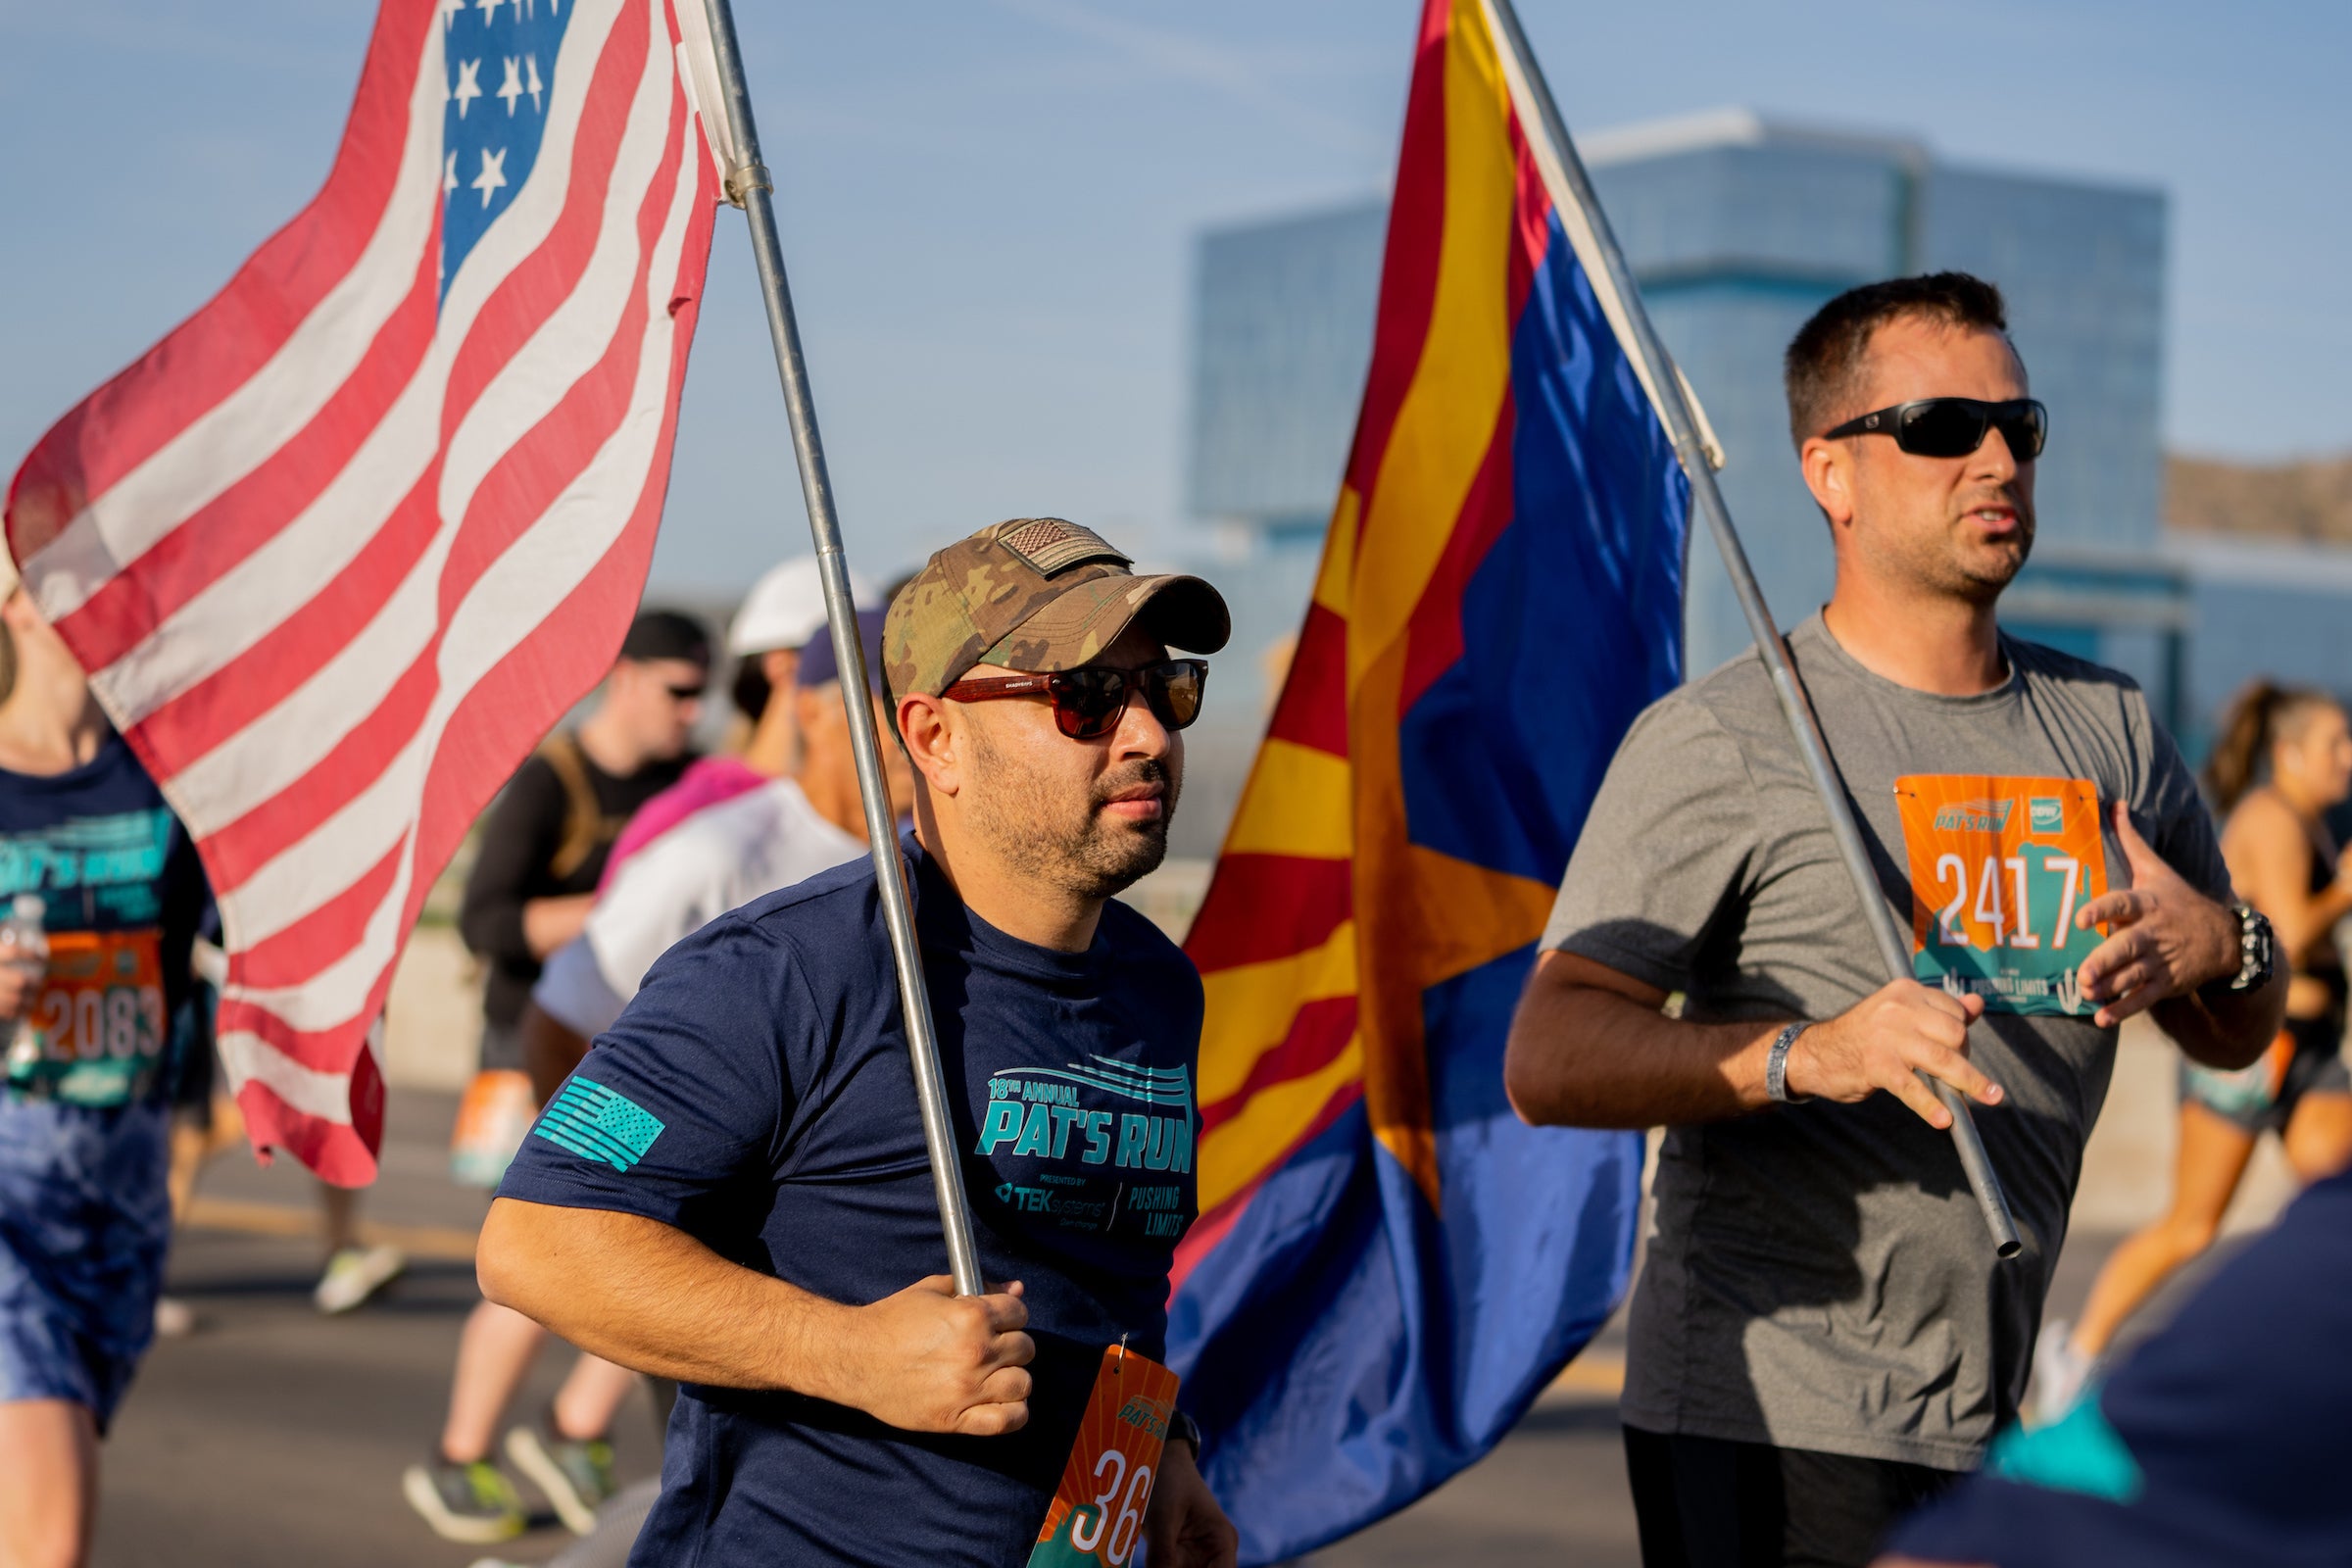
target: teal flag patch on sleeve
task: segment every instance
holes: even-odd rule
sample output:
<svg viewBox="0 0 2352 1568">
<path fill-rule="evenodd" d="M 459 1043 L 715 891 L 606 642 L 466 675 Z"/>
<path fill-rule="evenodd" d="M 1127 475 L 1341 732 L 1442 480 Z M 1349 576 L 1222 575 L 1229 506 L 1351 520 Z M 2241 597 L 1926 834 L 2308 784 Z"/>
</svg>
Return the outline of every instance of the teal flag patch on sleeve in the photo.
<svg viewBox="0 0 2352 1568">
<path fill-rule="evenodd" d="M 576 1076 L 567 1081 L 544 1111 L 533 1133 L 583 1158 L 608 1164 L 624 1174 L 642 1159 L 663 1129 L 664 1123 L 626 1098 L 595 1082 Z"/>
</svg>

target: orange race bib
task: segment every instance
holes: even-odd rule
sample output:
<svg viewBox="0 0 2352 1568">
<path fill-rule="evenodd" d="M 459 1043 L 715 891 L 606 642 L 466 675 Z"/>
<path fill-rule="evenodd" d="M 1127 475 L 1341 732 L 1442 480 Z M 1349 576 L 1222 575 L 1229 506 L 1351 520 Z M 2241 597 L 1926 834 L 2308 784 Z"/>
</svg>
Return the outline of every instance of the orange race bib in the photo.
<svg viewBox="0 0 2352 1568">
<path fill-rule="evenodd" d="M 482 1069 L 469 1081 L 459 1105 L 451 1145 L 451 1176 L 462 1185 L 495 1191 L 540 1111 L 529 1074 L 514 1069 Z"/>
<path fill-rule="evenodd" d="M 1894 782 L 1913 897 L 1914 972 L 1917 978 L 1958 995 L 1974 992 L 1994 1011 L 2078 1017 L 2095 1010 L 2077 985 L 2077 967 L 2104 939 L 2103 930 L 2077 930 L 2076 911 L 2107 891 L 2101 809 L 2096 787 L 2087 780 L 1976 775 L 1909 775 Z"/>
<path fill-rule="evenodd" d="M 1171 1370 L 1121 1346 L 1107 1346 L 1076 1440 L 1029 1560 L 1029 1568 L 1120 1568 L 1134 1557 L 1172 1415 L 1179 1380 Z"/>
<path fill-rule="evenodd" d="M 124 1104 L 145 1091 L 168 1039 L 159 934 L 153 928 L 105 932 L 70 931 L 49 933 L 49 966 L 29 1017 L 40 1035 L 37 1053 L 11 1054 L 9 1079 L 12 1090 L 46 1095 L 77 1104 L 104 1106 Z"/>
</svg>

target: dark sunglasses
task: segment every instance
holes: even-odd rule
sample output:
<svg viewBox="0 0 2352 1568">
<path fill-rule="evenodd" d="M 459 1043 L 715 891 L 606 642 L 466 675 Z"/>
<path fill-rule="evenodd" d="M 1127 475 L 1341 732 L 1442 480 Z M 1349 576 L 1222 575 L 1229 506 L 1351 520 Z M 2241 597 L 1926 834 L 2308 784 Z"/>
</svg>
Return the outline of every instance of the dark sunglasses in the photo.
<svg viewBox="0 0 2352 1568">
<path fill-rule="evenodd" d="M 707 687 L 703 684 L 691 685 L 665 685 L 666 692 L 673 701 L 683 703 L 701 700 L 706 695 Z"/>
<path fill-rule="evenodd" d="M 1170 732 L 1186 728 L 1199 717 L 1207 670 L 1205 660 L 1174 659 L 1134 670 L 1092 665 L 1048 674 L 957 681 L 940 695 L 956 702 L 978 702 L 1040 694 L 1051 698 L 1059 731 L 1072 739 L 1093 740 L 1108 736 L 1117 726 L 1131 697 L 1139 688 L 1154 717 Z"/>
<path fill-rule="evenodd" d="M 1892 435 L 1900 451 L 1933 458 L 1955 458 L 1973 455 L 1982 444 L 1988 426 L 2000 430 L 2014 460 L 2021 463 L 2035 461 L 2046 443 L 2047 412 L 2039 401 L 2022 398 L 1993 403 L 1959 397 L 1939 397 L 1904 403 L 1860 416 L 1826 432 L 1827 440 L 1879 432 Z"/>
</svg>

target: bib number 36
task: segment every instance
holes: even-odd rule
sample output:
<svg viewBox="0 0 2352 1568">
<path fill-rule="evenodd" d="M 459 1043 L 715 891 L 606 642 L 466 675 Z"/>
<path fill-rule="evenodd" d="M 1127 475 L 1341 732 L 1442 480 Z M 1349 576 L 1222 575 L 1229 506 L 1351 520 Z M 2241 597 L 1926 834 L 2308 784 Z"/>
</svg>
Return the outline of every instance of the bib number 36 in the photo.
<svg viewBox="0 0 2352 1568">
<path fill-rule="evenodd" d="M 1165 1441 L 1179 1380 L 1170 1370 L 1116 1344 L 1106 1348 L 1077 1437 L 1029 1560 L 1030 1568 L 1122 1568 L 1134 1558 Z"/>
</svg>

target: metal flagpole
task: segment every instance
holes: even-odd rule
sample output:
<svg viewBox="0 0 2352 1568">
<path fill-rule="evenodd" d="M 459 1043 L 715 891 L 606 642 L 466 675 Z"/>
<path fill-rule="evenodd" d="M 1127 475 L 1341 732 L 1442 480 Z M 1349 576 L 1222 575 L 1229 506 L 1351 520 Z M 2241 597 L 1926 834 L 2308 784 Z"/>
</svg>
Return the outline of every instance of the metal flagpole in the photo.
<svg viewBox="0 0 2352 1568">
<path fill-rule="evenodd" d="M 818 430 L 772 203 L 772 183 L 760 156 L 729 0 L 706 0 L 714 59 L 733 133 L 733 159 L 726 175 L 727 196 L 747 213 L 837 661 L 870 848 L 899 984 L 916 1096 L 955 1286 L 958 1296 L 980 1296 L 984 1288 L 952 1123 L 904 866 L 880 760 L 879 741 L 867 694 L 867 673 L 834 501 Z"/>
<path fill-rule="evenodd" d="M 1814 787 L 1827 809 L 1833 837 L 1854 886 L 1890 978 L 1913 976 L 1908 950 L 1871 866 L 1860 833 L 1810 704 L 1757 583 L 1713 474 L 1678 371 L 1651 324 L 1633 277 L 1509 0 L 1485 0 L 1536 102 L 1543 133 L 1594 238 L 1607 276 L 1620 299 L 1635 341 L 1628 345 L 1646 372 L 1680 463 L 1705 516 Z M 1959 1090 L 1922 1073 L 1952 1117 L 1950 1134 L 2000 1258 L 2015 1256 L 2021 1245 L 2001 1188 Z"/>
</svg>

